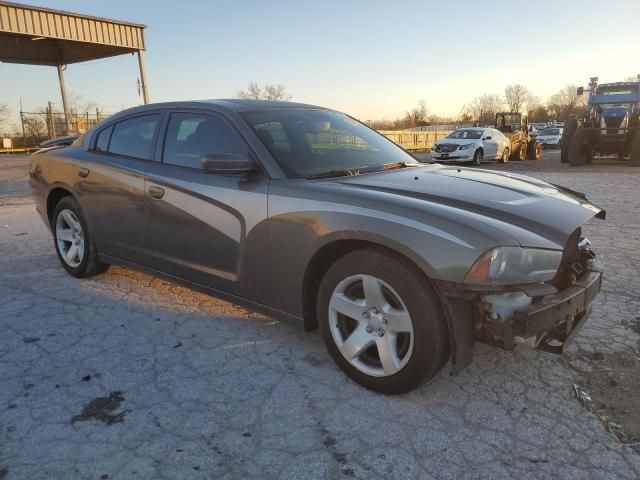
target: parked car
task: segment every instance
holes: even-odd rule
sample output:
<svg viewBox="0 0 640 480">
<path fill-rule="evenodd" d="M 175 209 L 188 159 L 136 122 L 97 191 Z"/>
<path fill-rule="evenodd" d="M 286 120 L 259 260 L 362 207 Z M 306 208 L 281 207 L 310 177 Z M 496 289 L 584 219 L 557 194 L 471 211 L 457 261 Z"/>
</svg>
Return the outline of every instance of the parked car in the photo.
<svg viewBox="0 0 640 480">
<path fill-rule="evenodd" d="M 561 148 L 560 147 L 562 140 L 563 128 L 548 128 L 539 133 L 537 140 L 545 147 Z"/>
<path fill-rule="evenodd" d="M 497 129 L 491 128 L 472 127 L 474 128 L 460 128 L 453 131 L 446 137 L 435 142 L 432 148 L 431 159 L 435 161 L 452 162 L 472 162 L 478 166 L 485 159 L 498 159 L 504 162 L 508 161 L 510 153 L 510 140 Z"/>
<path fill-rule="evenodd" d="M 581 225 L 594 216 L 604 218 L 605 212 L 580 193 L 525 176 L 450 166 L 421 164 L 394 143 L 343 113 L 304 104 L 242 100 L 220 100 L 150 104 L 120 112 L 91 130 L 71 146 L 30 157 L 30 178 L 36 209 L 53 235 L 53 244 L 63 269 L 78 278 L 104 273 L 111 263 L 125 265 L 165 277 L 279 319 L 302 322 L 306 330 L 319 328 L 330 355 L 349 377 L 367 388 L 389 394 L 408 391 L 435 374 L 450 360 L 455 374 L 472 362 L 474 342 L 480 341 L 511 350 L 518 344 L 560 353 L 588 317 L 591 302 L 600 290 L 601 274 L 588 240 L 581 234 Z M 492 129 L 472 141 L 499 137 Z"/>
<path fill-rule="evenodd" d="M 47 152 L 51 150 L 62 148 L 69 146 L 77 140 L 80 135 L 70 135 L 47 140 L 40 143 L 39 146 L 40 148 L 33 153 L 35 154 L 41 154 Z"/>
</svg>

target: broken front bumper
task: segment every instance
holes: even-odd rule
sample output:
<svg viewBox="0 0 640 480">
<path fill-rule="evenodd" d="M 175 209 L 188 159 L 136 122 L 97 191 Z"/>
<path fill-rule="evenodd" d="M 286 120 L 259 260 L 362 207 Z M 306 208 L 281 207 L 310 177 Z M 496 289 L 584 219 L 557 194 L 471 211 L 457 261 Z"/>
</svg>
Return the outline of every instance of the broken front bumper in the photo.
<svg viewBox="0 0 640 480">
<path fill-rule="evenodd" d="M 476 331 L 481 332 L 481 340 L 511 351 L 517 344 L 523 344 L 529 347 L 560 354 L 575 336 L 583 325 L 591 312 L 591 304 L 601 289 L 602 272 L 593 269 L 586 272 L 574 285 L 559 293 L 545 296 L 540 300 L 526 307 L 516 310 L 508 320 L 492 319 L 480 313 L 475 320 Z"/>
</svg>

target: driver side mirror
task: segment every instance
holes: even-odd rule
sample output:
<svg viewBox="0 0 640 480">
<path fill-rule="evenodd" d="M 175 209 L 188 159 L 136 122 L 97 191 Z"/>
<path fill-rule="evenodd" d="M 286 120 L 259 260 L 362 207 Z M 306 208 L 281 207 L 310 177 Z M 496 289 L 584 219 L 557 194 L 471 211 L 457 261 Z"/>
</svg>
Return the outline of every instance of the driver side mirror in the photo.
<svg viewBox="0 0 640 480">
<path fill-rule="evenodd" d="M 578 96 L 582 96 L 584 92 L 584 88 L 582 87 L 578 87 L 576 92 Z"/>
<path fill-rule="evenodd" d="M 493 138 L 490 136 L 488 136 L 483 139 L 485 140 L 490 140 Z"/>
<path fill-rule="evenodd" d="M 231 174 L 246 173 L 255 170 L 256 166 L 254 162 L 244 155 L 232 153 L 218 153 L 212 154 L 203 155 L 201 159 L 202 168 L 205 173 L 218 174 Z"/>
</svg>

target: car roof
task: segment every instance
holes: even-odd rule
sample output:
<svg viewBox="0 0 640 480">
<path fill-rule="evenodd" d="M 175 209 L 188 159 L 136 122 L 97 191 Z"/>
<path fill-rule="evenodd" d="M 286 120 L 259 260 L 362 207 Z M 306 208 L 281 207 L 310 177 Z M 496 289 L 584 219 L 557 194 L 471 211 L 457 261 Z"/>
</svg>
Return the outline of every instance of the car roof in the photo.
<svg viewBox="0 0 640 480">
<path fill-rule="evenodd" d="M 113 116 L 118 117 L 161 108 L 200 108 L 208 106 L 213 106 L 217 109 L 222 109 L 236 112 L 255 111 L 265 111 L 277 109 L 304 109 L 331 110 L 326 108 L 304 103 L 279 101 L 238 99 L 204 99 L 202 100 L 193 100 L 153 103 L 134 107 L 121 111 Z"/>
</svg>

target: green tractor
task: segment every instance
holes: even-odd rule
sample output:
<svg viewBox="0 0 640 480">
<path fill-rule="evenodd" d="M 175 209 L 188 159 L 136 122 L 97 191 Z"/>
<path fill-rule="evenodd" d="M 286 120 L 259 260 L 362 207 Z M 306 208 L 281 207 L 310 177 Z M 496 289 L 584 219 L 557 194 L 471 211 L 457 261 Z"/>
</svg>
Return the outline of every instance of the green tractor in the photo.
<svg viewBox="0 0 640 480">
<path fill-rule="evenodd" d="M 523 117 L 520 113 L 500 112 L 496 114 L 495 127 L 497 129 L 510 139 L 511 146 L 510 150 L 511 154 L 511 159 L 523 161 L 527 159 L 532 160 L 540 160 L 542 148 L 540 143 L 533 137 L 529 133 L 529 128 L 526 115 Z"/>
</svg>

